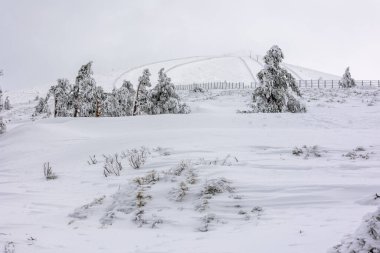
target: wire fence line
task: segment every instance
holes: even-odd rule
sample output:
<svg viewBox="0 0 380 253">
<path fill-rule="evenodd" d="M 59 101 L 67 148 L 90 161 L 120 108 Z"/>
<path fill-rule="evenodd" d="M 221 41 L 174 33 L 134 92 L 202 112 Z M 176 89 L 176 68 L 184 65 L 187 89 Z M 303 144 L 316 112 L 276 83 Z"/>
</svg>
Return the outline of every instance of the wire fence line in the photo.
<svg viewBox="0 0 380 253">
<path fill-rule="evenodd" d="M 176 90 L 192 90 L 196 88 L 201 88 L 206 90 L 213 89 L 253 89 L 262 85 L 258 82 L 252 82 L 248 83 L 242 82 L 230 82 L 225 81 L 221 82 L 215 82 L 195 83 L 189 84 L 175 85 Z M 299 88 L 337 88 L 341 87 L 340 84 L 340 80 L 297 80 L 296 82 Z M 380 87 L 380 80 L 355 80 L 356 87 Z"/>
</svg>

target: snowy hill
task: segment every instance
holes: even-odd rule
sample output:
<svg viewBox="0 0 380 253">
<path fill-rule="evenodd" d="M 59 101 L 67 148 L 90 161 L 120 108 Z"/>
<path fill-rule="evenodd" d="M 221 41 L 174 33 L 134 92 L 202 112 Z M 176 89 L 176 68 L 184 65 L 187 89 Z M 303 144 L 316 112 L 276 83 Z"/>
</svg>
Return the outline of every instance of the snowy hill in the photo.
<svg viewBox="0 0 380 253">
<path fill-rule="evenodd" d="M 137 67 L 124 71 L 120 71 L 119 75 L 115 75 L 112 83 L 106 84 L 109 86 L 120 86 L 123 80 L 127 80 L 136 83 L 144 68 L 149 68 L 152 74 L 151 80 L 156 81 L 159 69 L 164 68 L 175 84 L 184 84 L 225 81 L 232 82 L 243 82 L 248 83 L 257 81 L 257 73 L 262 69 L 264 64 L 261 56 L 253 56 L 251 57 L 235 55 L 222 55 L 224 56 L 203 57 L 199 56 L 158 62 Z M 283 65 L 287 70 L 293 74 L 296 79 L 307 80 L 311 79 L 316 80 L 320 79 L 327 80 L 337 80 L 341 77 L 334 75 L 285 63 Z"/>
<path fill-rule="evenodd" d="M 15 252 L 208 252 L 250 252 L 321 253 L 338 244 L 346 234 L 355 232 L 365 214 L 376 210 L 380 200 L 373 200 L 374 194 L 379 192 L 380 141 L 378 131 L 380 120 L 379 89 L 313 89 L 303 90 L 308 112 L 303 114 L 236 114 L 237 110 L 245 108 L 251 97 L 248 90 L 215 90 L 203 93 L 180 92 L 182 99 L 192 107 L 192 113 L 185 115 L 166 115 L 108 118 L 54 118 L 30 120 L 30 112 L 35 103 L 33 93 L 19 92 L 21 102 L 15 101 L 13 110 L 1 114 L 10 122 L 8 132 L 0 136 L 0 247 L 15 247 Z M 144 165 L 138 170 L 130 166 L 127 150 L 145 146 L 150 152 Z M 106 158 L 117 154 L 122 169 L 119 176 L 114 175 L 104 176 L 104 168 L 107 164 Z M 54 180 L 45 180 L 42 167 L 48 161 L 58 178 Z M 95 155 L 95 163 L 89 159 Z"/>
</svg>

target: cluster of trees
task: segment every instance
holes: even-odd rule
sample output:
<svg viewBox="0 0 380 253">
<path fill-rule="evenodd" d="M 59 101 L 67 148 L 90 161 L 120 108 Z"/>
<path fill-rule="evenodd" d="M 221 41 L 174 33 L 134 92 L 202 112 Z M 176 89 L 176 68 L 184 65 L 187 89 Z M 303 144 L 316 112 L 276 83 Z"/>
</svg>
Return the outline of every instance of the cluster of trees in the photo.
<svg viewBox="0 0 380 253">
<path fill-rule="evenodd" d="M 137 89 L 135 90 L 131 82 L 125 80 L 120 88 L 115 88 L 110 92 L 105 92 L 101 86 L 97 86 L 92 71 L 92 61 L 81 67 L 75 80 L 75 84 L 71 85 L 67 79 L 58 79 L 57 84 L 51 87 L 46 98 L 40 98 L 38 104 L 35 109 L 35 115 L 43 113 L 50 113 L 48 104 L 48 100 L 52 97 L 54 101 L 54 117 L 108 117 L 131 116 L 146 114 L 181 113 L 189 113 L 190 109 L 186 104 L 182 104 L 178 95 L 176 94 L 174 85 L 166 74 L 162 68 L 159 72 L 158 84 L 152 90 L 147 90 L 151 86 L 149 69 L 144 70 L 138 81 Z"/>
</svg>

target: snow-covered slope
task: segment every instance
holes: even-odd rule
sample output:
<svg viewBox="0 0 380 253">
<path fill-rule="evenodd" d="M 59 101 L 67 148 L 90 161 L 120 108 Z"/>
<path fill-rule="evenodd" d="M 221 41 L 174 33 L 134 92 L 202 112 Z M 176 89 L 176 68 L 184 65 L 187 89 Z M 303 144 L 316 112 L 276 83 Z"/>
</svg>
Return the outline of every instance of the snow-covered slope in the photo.
<svg viewBox="0 0 380 253">
<path fill-rule="evenodd" d="M 197 252 L 254 252 L 315 253 L 324 252 L 338 243 L 345 234 L 354 232 L 364 214 L 376 210 L 377 206 L 366 201 L 379 191 L 380 141 L 378 131 L 380 120 L 379 89 L 329 90 L 303 90 L 308 112 L 304 114 L 237 114 L 236 110 L 245 108 L 251 96 L 247 90 L 217 90 L 201 94 L 182 92 L 181 97 L 191 106 L 193 113 L 186 115 L 164 115 L 115 118 L 56 118 L 10 123 L 9 131 L 0 137 L 0 247 L 15 247 L 15 252 Z M 151 152 L 145 165 L 136 170 L 131 168 L 122 151 L 146 146 Z M 118 153 L 123 169 L 120 176 L 103 177 L 104 159 L 103 155 Z M 148 175 L 153 169 L 159 177 L 159 181 L 139 186 L 132 179 Z M 43 165 L 48 161 L 59 178 L 48 181 L 43 177 Z M 144 213 L 139 215 L 136 203 L 139 190 L 145 197 Z M 181 181 L 189 187 L 182 201 L 175 201 Z M 89 155 L 94 155 L 99 163 L 88 165 Z M 175 172 L 180 166 L 182 160 L 188 165 L 181 173 Z M 293 154 L 295 146 L 304 152 L 297 156 Z M 25 105 L 14 103 L 14 110 Z M 216 194 L 205 194 L 205 188 Z M 188 182 L 189 176 L 195 179 L 193 183 Z M 12 111 L 4 116 L 14 117 Z"/>
<path fill-rule="evenodd" d="M 260 56 L 254 56 L 250 57 L 237 55 L 221 55 L 223 56 L 194 57 L 165 61 L 139 66 L 125 71 L 121 71 L 119 75 L 114 79 L 112 85 L 120 86 L 123 80 L 129 80 L 133 83 L 136 83 L 144 68 L 148 68 L 151 70 L 153 83 L 157 78 L 157 73 L 160 68 L 165 68 L 168 74 L 172 79 L 175 84 L 184 84 L 225 81 L 232 82 L 242 82 L 249 83 L 257 81 L 256 75 L 263 67 L 263 63 Z M 309 80 L 311 79 L 316 80 L 320 79 L 329 80 L 339 80 L 338 76 L 289 64 L 284 64 L 284 67 L 293 74 L 296 79 Z"/>
</svg>

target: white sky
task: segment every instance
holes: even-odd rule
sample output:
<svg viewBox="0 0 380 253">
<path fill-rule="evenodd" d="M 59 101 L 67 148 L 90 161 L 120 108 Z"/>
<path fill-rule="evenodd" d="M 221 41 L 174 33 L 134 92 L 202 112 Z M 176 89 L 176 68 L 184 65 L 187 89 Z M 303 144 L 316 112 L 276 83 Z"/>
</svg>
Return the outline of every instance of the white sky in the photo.
<svg viewBox="0 0 380 253">
<path fill-rule="evenodd" d="M 94 69 L 97 73 L 105 74 L 113 69 L 118 70 L 149 62 L 179 57 L 228 53 L 246 51 L 262 54 L 273 44 L 277 44 L 284 50 L 286 62 L 340 75 L 344 72 L 345 66 L 350 66 L 353 77 L 357 79 L 380 79 L 380 0 L 185 0 L 41 0 L 0 0 L 0 69 L 4 70 L 4 76 L 0 78 L 0 85 L 6 89 L 21 88 L 52 84 L 60 77 L 74 78 L 80 66 L 90 60 L 94 60 Z"/>
</svg>

